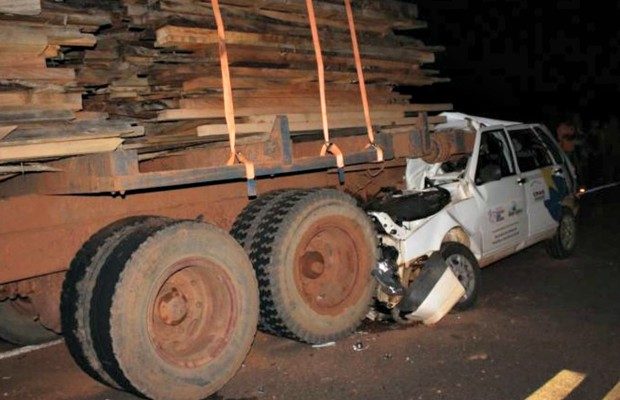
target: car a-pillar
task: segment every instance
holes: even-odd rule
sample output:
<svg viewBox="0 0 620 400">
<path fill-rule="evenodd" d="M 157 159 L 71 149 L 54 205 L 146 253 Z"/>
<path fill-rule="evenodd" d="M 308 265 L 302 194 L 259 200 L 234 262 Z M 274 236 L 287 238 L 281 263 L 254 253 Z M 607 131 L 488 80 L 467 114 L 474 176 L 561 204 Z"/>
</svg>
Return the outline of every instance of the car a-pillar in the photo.
<svg viewBox="0 0 620 400">
<path fill-rule="evenodd" d="M 347 336 L 357 328 L 367 313 L 374 293 L 375 285 L 370 273 L 376 261 L 376 237 L 372 224 L 353 198 L 339 191 L 330 189 L 287 190 L 270 193 L 251 202 L 236 220 L 231 232 L 248 251 L 259 282 L 260 296 L 260 328 L 266 332 L 310 343 L 323 343 Z"/>
<path fill-rule="evenodd" d="M 63 292 L 63 326 L 71 353 L 82 368 L 95 378 L 107 384 L 148 398 L 161 399 L 203 399 L 217 391 L 235 374 L 245 358 L 254 338 L 258 317 L 258 287 L 253 269 L 243 248 L 226 232 L 212 225 L 194 221 L 181 221 L 155 217 L 133 217 L 104 228 L 85 243 L 70 268 Z"/>
</svg>

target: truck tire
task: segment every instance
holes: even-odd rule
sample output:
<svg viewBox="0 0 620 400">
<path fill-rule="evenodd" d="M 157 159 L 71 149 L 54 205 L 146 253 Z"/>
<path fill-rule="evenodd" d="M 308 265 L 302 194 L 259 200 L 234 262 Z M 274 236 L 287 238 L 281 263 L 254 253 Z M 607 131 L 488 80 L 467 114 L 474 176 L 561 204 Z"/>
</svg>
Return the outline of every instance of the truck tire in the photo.
<svg viewBox="0 0 620 400">
<path fill-rule="evenodd" d="M 294 189 L 277 190 L 266 193 L 251 201 L 241 212 L 237 217 L 230 231 L 230 233 L 245 250 L 249 256 L 252 242 L 259 224 L 263 219 L 269 208 L 269 204 L 279 197 L 298 191 Z"/>
<path fill-rule="evenodd" d="M 36 320 L 36 316 L 24 307 L 20 306 L 19 303 L 26 300 L 12 300 L 8 299 L 0 302 L 0 338 L 8 342 L 18 345 L 29 345 L 38 344 L 50 341 L 58 337 L 56 333 L 47 329 Z"/>
<path fill-rule="evenodd" d="M 251 259 L 257 274 L 260 287 L 261 311 L 260 327 L 267 332 L 310 343 L 322 343 L 346 337 L 357 328 L 367 313 L 374 293 L 375 283 L 370 273 L 376 262 L 377 243 L 373 227 L 366 215 L 356 204 L 353 198 L 336 190 L 322 189 L 311 191 L 292 191 L 270 203 L 263 219 L 258 226 L 251 247 Z"/>
<path fill-rule="evenodd" d="M 481 274 L 478 261 L 468 247 L 458 242 L 445 242 L 441 247 L 441 254 L 448 265 L 464 287 L 466 292 L 456 305 L 454 306 L 453 310 L 458 311 L 462 311 L 471 308 L 476 302 L 479 290 Z"/>
<path fill-rule="evenodd" d="M 212 225 L 191 221 L 180 221 L 162 226 L 141 226 L 120 241 L 108 257 L 96 282 L 91 303 L 90 321 L 93 344 L 97 355 L 106 372 L 120 387 L 144 397 L 160 399 L 201 399 L 207 397 L 222 387 L 236 372 L 245 358 L 254 338 L 258 316 L 258 287 L 249 259 L 239 244 L 225 232 Z"/>
<path fill-rule="evenodd" d="M 152 226 L 159 226 L 173 221 L 167 218 L 148 216 L 137 216 L 119 220 L 103 228 L 88 239 L 73 259 L 65 276 L 60 302 L 62 330 L 68 350 L 76 362 L 88 375 L 102 383 L 112 386 L 116 386 L 114 380 L 109 377 L 101 365 L 93 347 L 90 332 L 90 308 L 93 290 L 103 264 L 121 239 L 131 234 L 134 230 L 143 225 Z"/>
<path fill-rule="evenodd" d="M 555 234 L 553 237 L 545 242 L 545 247 L 547 252 L 552 258 L 559 259 L 565 259 L 571 256 L 574 250 L 577 238 L 577 228 L 576 219 L 573 213 L 570 209 L 565 208 L 562 214 L 559 225 Z"/>
</svg>

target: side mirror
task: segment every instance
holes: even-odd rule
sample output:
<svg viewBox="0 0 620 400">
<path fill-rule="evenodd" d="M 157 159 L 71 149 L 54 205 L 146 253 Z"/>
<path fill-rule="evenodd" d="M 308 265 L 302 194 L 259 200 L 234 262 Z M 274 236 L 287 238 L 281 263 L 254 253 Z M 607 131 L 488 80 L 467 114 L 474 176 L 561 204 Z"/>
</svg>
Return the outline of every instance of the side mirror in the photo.
<svg viewBox="0 0 620 400">
<path fill-rule="evenodd" d="M 499 180 L 502 178 L 502 174 L 501 167 L 497 164 L 487 164 L 480 170 L 476 180 L 476 183 L 480 185 L 486 183 Z"/>
</svg>

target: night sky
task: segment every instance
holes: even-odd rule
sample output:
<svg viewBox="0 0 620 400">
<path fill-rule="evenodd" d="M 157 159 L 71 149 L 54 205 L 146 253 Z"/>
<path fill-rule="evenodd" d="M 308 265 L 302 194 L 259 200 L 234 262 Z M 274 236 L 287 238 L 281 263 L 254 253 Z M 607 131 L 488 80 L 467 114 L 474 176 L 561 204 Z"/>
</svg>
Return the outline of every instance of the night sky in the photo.
<svg viewBox="0 0 620 400">
<path fill-rule="evenodd" d="M 417 0 L 420 10 L 420 18 L 428 22 L 430 28 L 413 33 L 428 44 L 446 46 L 446 52 L 438 56 L 436 64 L 428 67 L 440 69 L 443 75 L 451 78 L 452 82 L 412 91 L 416 101 L 453 102 L 456 110 L 477 115 L 525 121 L 541 121 L 551 125 L 578 113 L 583 121 L 598 119 L 606 120 L 613 115 L 620 115 L 618 96 L 620 92 L 620 1 L 583 1 L 575 0 L 553 1 Z"/>
</svg>

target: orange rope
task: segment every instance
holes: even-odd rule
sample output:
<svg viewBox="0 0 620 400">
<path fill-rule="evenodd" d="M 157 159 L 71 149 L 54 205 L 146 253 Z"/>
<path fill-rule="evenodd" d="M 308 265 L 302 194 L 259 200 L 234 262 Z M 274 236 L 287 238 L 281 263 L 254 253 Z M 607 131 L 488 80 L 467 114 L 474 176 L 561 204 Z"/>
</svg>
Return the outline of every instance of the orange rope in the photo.
<svg viewBox="0 0 620 400">
<path fill-rule="evenodd" d="M 225 116 L 229 137 L 229 141 L 231 153 L 230 157 L 227 162 L 228 165 L 233 165 L 237 160 L 245 165 L 246 171 L 246 177 L 249 181 L 255 178 L 255 171 L 253 163 L 240 153 L 236 151 L 236 127 L 232 88 L 227 50 L 225 39 L 225 29 L 220 9 L 218 0 L 211 0 L 217 27 L 219 50 L 220 63 L 221 69 L 225 112 Z"/>
<path fill-rule="evenodd" d="M 330 140 L 327 111 L 324 65 L 314 8 L 313 4 L 313 0 L 306 0 L 309 21 L 311 30 L 317 65 L 319 85 L 320 99 L 324 140 L 324 144 L 321 150 L 321 156 L 325 156 L 328 152 L 336 157 L 337 165 L 340 169 L 344 167 L 344 158 L 342 153 L 336 144 L 332 143 Z"/>
<path fill-rule="evenodd" d="M 379 162 L 383 161 L 383 151 L 375 142 L 374 132 L 371 120 L 370 112 L 365 81 L 356 31 L 353 13 L 350 0 L 344 0 L 352 42 L 353 53 L 357 72 L 362 102 L 369 141 L 369 143 L 365 148 L 375 148 L 377 155 L 377 161 Z"/>
</svg>

